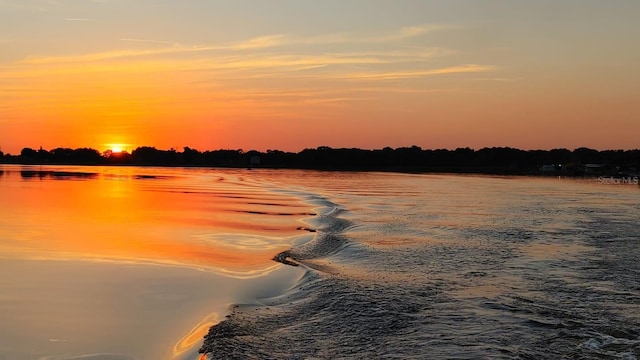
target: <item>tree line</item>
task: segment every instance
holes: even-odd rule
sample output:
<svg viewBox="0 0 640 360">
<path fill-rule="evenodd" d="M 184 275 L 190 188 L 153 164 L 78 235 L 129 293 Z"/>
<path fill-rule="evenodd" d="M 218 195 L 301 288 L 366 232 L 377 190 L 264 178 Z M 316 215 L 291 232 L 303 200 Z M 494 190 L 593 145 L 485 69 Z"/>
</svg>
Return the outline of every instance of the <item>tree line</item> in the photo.
<svg viewBox="0 0 640 360">
<path fill-rule="evenodd" d="M 493 147 L 476 150 L 469 148 L 425 150 L 417 146 L 369 150 L 354 148 L 334 148 L 323 146 L 294 153 L 277 150 L 258 151 L 226 150 L 200 151 L 186 146 L 181 152 L 175 149 L 163 150 L 148 146 L 141 146 L 130 152 L 101 152 L 90 148 L 56 148 L 51 150 L 24 148 L 19 155 L 3 154 L 0 150 L 0 163 L 32 164 L 122 165 L 157 166 L 251 167 L 338 170 L 365 170 L 436 172 L 458 172 L 500 174 L 533 174 L 542 172 L 578 176 L 592 172 L 602 174 L 626 173 L 637 174 L 640 168 L 640 149 L 630 150 L 610 150 L 600 151 L 588 148 L 541 150 L 523 150 L 507 147 Z"/>
</svg>

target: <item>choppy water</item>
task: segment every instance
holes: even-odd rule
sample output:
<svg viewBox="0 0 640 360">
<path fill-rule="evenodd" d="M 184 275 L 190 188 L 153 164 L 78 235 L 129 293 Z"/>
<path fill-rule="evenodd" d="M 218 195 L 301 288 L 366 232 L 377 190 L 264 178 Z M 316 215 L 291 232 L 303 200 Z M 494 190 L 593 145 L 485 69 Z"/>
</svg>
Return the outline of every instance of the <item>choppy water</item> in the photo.
<svg viewBox="0 0 640 360">
<path fill-rule="evenodd" d="M 226 319 L 210 330 L 201 349 L 212 359 L 496 359 L 637 359 L 640 354 L 640 187 L 605 184 L 590 180 L 542 178 L 296 171 L 4 166 L 0 171 L 0 287 L 0 359 L 158 359 L 195 360 L 208 325 Z"/>
<path fill-rule="evenodd" d="M 342 359 L 509 358 L 532 359 L 637 359 L 640 351 L 640 187 L 608 186 L 586 180 L 344 173 L 296 173 L 298 189 L 288 191 L 315 206 L 318 216 L 306 220 L 318 233 L 314 239 L 280 254 L 279 259 L 308 269 L 305 278 L 283 295 L 262 300 L 262 305 L 237 305 L 228 319 L 211 330 L 202 349 L 216 359 Z M 292 183 L 290 175 L 274 181 Z"/>
</svg>

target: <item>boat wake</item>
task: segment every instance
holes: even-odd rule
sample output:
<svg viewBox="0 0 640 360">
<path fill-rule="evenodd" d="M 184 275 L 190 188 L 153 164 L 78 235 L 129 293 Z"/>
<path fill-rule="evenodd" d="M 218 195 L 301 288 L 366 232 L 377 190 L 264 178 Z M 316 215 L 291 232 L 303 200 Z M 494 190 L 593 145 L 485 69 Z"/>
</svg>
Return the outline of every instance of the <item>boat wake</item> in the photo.
<svg viewBox="0 0 640 360">
<path fill-rule="evenodd" d="M 301 194 L 314 208 L 315 217 L 304 220 L 315 232 L 313 238 L 275 256 L 274 261 L 306 269 L 304 276 L 284 294 L 248 304 L 233 306 L 226 320 L 211 328 L 200 351 L 215 359 L 308 359 L 359 358 L 411 359 L 436 358 L 501 358 L 505 359 L 606 358 L 637 359 L 640 353 L 640 319 L 638 313 L 637 263 L 634 259 L 638 233 L 633 216 L 596 209 L 590 199 L 572 203 L 570 208 L 560 202 L 542 202 L 515 187 L 509 196 L 519 199 L 515 206 L 494 196 L 494 188 L 480 189 L 476 195 L 485 205 L 478 209 L 468 206 L 469 199 L 455 197 L 455 188 L 444 187 L 439 194 L 424 186 L 403 190 L 406 194 L 362 194 L 363 189 L 339 192 L 337 196 L 349 205 L 349 209 L 319 195 Z M 630 213 L 637 213 L 637 204 L 630 202 Z M 418 202 L 430 197 L 434 200 L 431 204 Z M 396 178 L 384 178 L 392 183 Z"/>
</svg>

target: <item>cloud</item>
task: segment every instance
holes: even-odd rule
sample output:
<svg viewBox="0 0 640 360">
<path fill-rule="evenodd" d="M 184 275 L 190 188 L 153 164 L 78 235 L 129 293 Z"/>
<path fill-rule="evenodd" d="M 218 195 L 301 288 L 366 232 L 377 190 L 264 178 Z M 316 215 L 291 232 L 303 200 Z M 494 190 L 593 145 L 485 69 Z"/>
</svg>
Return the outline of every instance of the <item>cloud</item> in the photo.
<svg viewBox="0 0 640 360">
<path fill-rule="evenodd" d="M 130 43 L 133 49 L 60 56 L 31 57 L 14 63 L 0 64 L 0 80 L 18 85 L 28 82 L 37 83 L 57 82 L 76 83 L 80 86 L 102 86 L 114 79 L 126 79 L 130 83 L 156 83 L 176 81 L 206 92 L 199 82 L 203 84 L 224 84 L 225 88 L 236 88 L 251 84 L 271 84 L 288 83 L 295 87 L 335 86 L 337 81 L 348 88 L 356 86 L 386 86 L 385 81 L 408 79 L 450 74 L 489 73 L 498 69 L 494 66 L 473 64 L 446 66 L 446 57 L 455 55 L 458 60 L 462 54 L 446 48 L 420 46 L 418 42 L 410 46 L 403 44 L 396 46 L 392 42 L 421 36 L 442 27 L 417 26 L 404 28 L 381 37 L 359 38 L 342 35 L 338 36 L 330 35 L 324 38 L 297 38 L 284 34 L 266 35 L 229 43 L 200 46 L 190 46 L 161 39 L 123 37 L 118 40 Z M 350 101 L 350 94 L 333 94 L 325 98 L 337 99 L 326 103 Z M 332 42 L 346 40 L 363 43 L 363 46 L 331 46 Z M 393 91 L 413 91 L 415 84 L 396 82 L 401 88 Z M 491 74 L 486 76 L 474 75 L 477 80 L 498 79 Z M 457 65 L 465 62 L 456 60 Z M 320 46 L 323 41 L 328 46 Z"/>
<path fill-rule="evenodd" d="M 437 31 L 447 30 L 455 28 L 455 26 L 449 25 L 423 25 L 421 26 L 415 26 L 405 27 L 401 29 L 397 32 L 392 34 L 375 38 L 371 38 L 367 41 L 374 42 L 389 42 L 402 40 L 417 37 L 429 33 Z"/>
<path fill-rule="evenodd" d="M 288 37 L 284 35 L 269 35 L 267 36 L 263 36 L 251 39 L 250 40 L 233 44 L 227 47 L 228 49 L 241 50 L 256 49 L 269 48 L 279 46 L 288 43 L 287 39 Z"/>
<path fill-rule="evenodd" d="M 60 75 L 111 73 L 132 73 L 136 74 L 198 71 L 225 76 L 248 78 L 279 76 L 286 72 L 312 71 L 334 65 L 365 65 L 388 64 L 392 61 L 372 56 L 353 56 L 336 54 L 300 55 L 292 55 L 288 54 L 280 55 L 228 55 L 208 56 L 189 59 L 185 58 L 176 59 L 170 58 L 149 58 L 132 60 L 128 59 L 119 61 L 103 61 L 122 57 L 128 53 L 112 54 L 92 54 L 67 58 L 48 58 L 30 59 L 14 66 L 0 67 L 0 79 L 10 79 L 48 77 Z M 77 62 L 82 62 L 82 66 L 78 66 Z M 150 54 L 157 53 L 152 50 Z"/>
<path fill-rule="evenodd" d="M 318 36 L 299 39 L 293 39 L 292 42 L 300 44 L 365 44 L 390 43 L 417 37 L 433 32 L 457 28 L 452 25 L 441 25 L 435 24 L 433 25 L 427 25 L 403 27 L 398 31 L 382 35 L 370 37 L 363 37 L 353 34 L 343 33 Z"/>
<path fill-rule="evenodd" d="M 437 25 L 426 25 L 422 26 L 405 27 L 394 33 L 377 37 L 364 38 L 346 34 L 336 34 L 311 37 L 299 38 L 284 34 L 276 34 L 261 36 L 245 40 L 224 44 L 186 46 L 178 43 L 162 40 L 131 38 L 120 38 L 121 41 L 130 42 L 149 43 L 170 46 L 151 49 L 129 50 L 116 50 L 87 54 L 40 57 L 30 57 L 21 62 L 25 64 L 46 64 L 104 61 L 125 58 L 160 56 L 174 54 L 201 53 L 210 52 L 237 52 L 253 50 L 267 50 L 290 45 L 327 45 L 344 43 L 367 44 L 394 42 L 415 37 L 434 31 L 451 28 L 451 26 Z M 440 48 L 425 49 L 430 54 L 416 55 L 421 57 L 438 55 L 445 55 L 448 50 Z M 401 57 L 406 55 L 407 51 L 402 52 L 396 51 L 387 51 L 385 56 L 392 56 Z M 64 18 L 68 21 L 95 21 L 91 19 L 80 18 Z M 416 56 L 415 50 L 410 56 Z"/>
<path fill-rule="evenodd" d="M 113 60 L 124 58 L 144 57 L 185 53 L 193 53 L 215 51 L 234 51 L 256 49 L 262 49 L 276 46 L 282 43 L 285 39 L 285 35 L 272 35 L 254 38 L 244 41 L 223 45 L 189 46 L 185 46 L 178 43 L 173 43 L 168 41 L 131 38 L 121 38 L 120 41 L 153 43 L 160 44 L 169 44 L 173 46 L 153 49 L 129 50 L 119 50 L 77 55 L 38 57 L 30 57 L 22 61 L 23 64 L 30 64 L 34 65 L 51 64 L 86 62 Z"/>
<path fill-rule="evenodd" d="M 476 81 L 484 81 L 503 82 L 514 82 L 519 81 L 524 79 L 522 78 L 475 78 L 469 80 Z"/>
<path fill-rule="evenodd" d="M 471 64 L 456 66 L 424 70 L 401 71 L 385 72 L 378 72 L 362 73 L 348 74 L 346 78 L 358 80 L 391 80 L 411 78 L 417 78 L 438 75 L 453 74 L 486 72 L 496 70 L 496 66 Z"/>
<path fill-rule="evenodd" d="M 160 40 L 145 39 L 133 38 L 120 38 L 119 41 L 131 42 L 146 43 L 161 44 L 177 46 L 181 45 L 178 43 L 168 41 Z"/>
<path fill-rule="evenodd" d="M 153 55 L 190 52 L 208 52 L 212 48 L 187 48 L 177 46 L 169 48 L 100 53 L 66 57 L 32 58 L 15 65 L 6 67 L 0 66 L 0 79 L 34 78 L 86 74 L 142 74 L 187 72 L 196 73 L 222 81 L 232 79 L 262 79 L 277 78 L 286 79 L 344 80 L 383 81 L 425 77 L 446 74 L 481 73 L 496 70 L 495 66 L 472 64 L 428 69 L 424 69 L 425 63 L 441 52 L 437 49 L 431 51 L 417 48 L 386 52 L 382 51 L 343 53 L 322 53 L 307 55 L 300 55 L 289 52 L 281 53 L 250 53 L 214 54 L 204 53 L 194 57 L 155 57 Z M 140 58 L 145 53 L 148 57 Z"/>
<path fill-rule="evenodd" d="M 75 63 L 92 62 L 129 58 L 178 53 L 205 51 L 211 50 L 212 49 L 207 47 L 195 48 L 188 48 L 178 46 L 166 48 L 141 50 L 119 50 L 77 55 L 56 56 L 42 57 L 29 57 L 21 62 L 22 64 L 33 65 L 59 64 L 70 63 Z"/>
</svg>

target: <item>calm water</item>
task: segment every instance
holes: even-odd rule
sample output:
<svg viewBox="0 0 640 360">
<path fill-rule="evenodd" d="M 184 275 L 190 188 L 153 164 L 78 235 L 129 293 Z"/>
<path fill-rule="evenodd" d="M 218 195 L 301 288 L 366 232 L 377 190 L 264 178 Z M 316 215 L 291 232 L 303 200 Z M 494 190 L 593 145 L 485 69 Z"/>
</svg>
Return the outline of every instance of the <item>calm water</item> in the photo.
<svg viewBox="0 0 640 360">
<path fill-rule="evenodd" d="M 214 358 L 260 359 L 411 358 L 568 358 L 635 359 L 640 353 L 640 186 L 608 185 L 586 180 L 289 171 L 120 168 L 34 168 L 5 166 L 0 177 L 0 273 L 0 359 L 198 359 L 196 352 L 208 327 L 225 319 L 211 330 L 203 347 Z M 284 265 L 270 260 L 275 257 L 297 266 Z"/>
<path fill-rule="evenodd" d="M 257 298 L 282 293 L 303 275 L 303 270 L 284 266 L 271 260 L 274 255 L 311 236 L 300 219 L 311 216 L 310 207 L 300 199 L 271 191 L 268 186 L 248 177 L 248 171 L 216 171 L 140 168 L 2 166 L 0 173 L 0 360 L 37 359 L 55 360 L 70 359 L 111 360 L 140 359 L 199 359 L 197 351 L 208 328 L 225 317 L 229 303 L 252 302 Z"/>
</svg>

